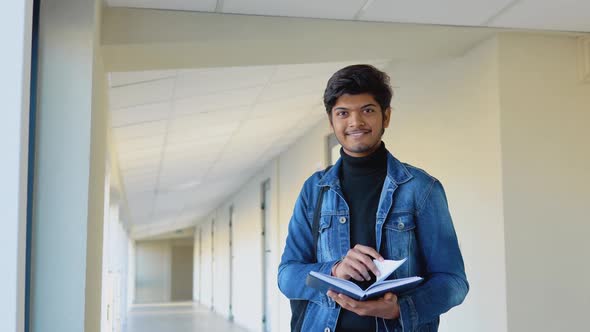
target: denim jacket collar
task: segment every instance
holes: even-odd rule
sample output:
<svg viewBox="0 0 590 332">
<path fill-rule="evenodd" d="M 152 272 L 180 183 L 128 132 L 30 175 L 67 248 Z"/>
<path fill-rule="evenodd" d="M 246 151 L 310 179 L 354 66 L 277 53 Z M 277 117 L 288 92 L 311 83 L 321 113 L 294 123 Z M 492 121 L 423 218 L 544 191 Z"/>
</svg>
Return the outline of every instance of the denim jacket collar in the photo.
<svg viewBox="0 0 590 332">
<path fill-rule="evenodd" d="M 387 154 L 387 180 L 397 185 L 403 184 L 413 178 L 413 176 L 406 167 L 406 166 L 397 159 L 389 152 Z M 319 187 L 326 186 L 340 188 L 340 182 L 338 174 L 339 174 L 342 162 L 340 157 L 335 164 L 326 172 L 324 174 L 317 184 Z"/>
</svg>

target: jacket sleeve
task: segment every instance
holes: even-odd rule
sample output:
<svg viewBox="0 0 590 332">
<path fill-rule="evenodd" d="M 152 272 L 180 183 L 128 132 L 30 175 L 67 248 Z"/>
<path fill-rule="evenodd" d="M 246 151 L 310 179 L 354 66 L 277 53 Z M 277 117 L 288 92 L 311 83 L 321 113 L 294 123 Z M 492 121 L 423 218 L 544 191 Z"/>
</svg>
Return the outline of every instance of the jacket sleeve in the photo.
<svg viewBox="0 0 590 332">
<path fill-rule="evenodd" d="M 418 244 L 425 263 L 425 282 L 414 290 L 399 297 L 400 313 L 399 322 L 404 332 L 413 331 L 421 325 L 432 321 L 455 306 L 461 304 L 468 293 L 469 287 L 466 277 L 463 260 L 455 231 L 449 211 L 446 196 L 440 181 L 433 180 L 430 188 L 417 212 L 417 225 L 416 235 Z"/>
<path fill-rule="evenodd" d="M 313 238 L 312 234 L 310 212 L 313 216 L 313 209 L 315 209 L 315 204 L 309 205 L 308 199 L 316 195 L 310 195 L 311 190 L 319 188 L 308 188 L 310 185 L 306 182 L 296 202 L 293 213 L 288 226 L 288 233 L 285 246 L 279 267 L 278 274 L 278 287 L 285 296 L 291 300 L 299 299 L 312 301 L 321 304 L 327 304 L 332 302 L 327 295 L 305 285 L 305 281 L 307 276 L 310 271 L 318 271 L 326 274 L 330 274 L 332 266 L 337 262 L 322 262 L 318 263 L 313 252 Z"/>
</svg>

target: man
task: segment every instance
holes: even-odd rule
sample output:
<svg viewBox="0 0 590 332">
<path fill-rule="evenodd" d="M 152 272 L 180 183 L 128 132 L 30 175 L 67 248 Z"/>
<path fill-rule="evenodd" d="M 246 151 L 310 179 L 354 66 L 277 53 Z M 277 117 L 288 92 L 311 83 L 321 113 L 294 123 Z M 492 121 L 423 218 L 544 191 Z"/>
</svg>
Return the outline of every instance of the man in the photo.
<svg viewBox="0 0 590 332">
<path fill-rule="evenodd" d="M 400 162 L 387 151 L 381 138 L 390 121 L 391 113 L 390 103 L 392 95 L 388 75 L 369 65 L 354 65 L 339 70 L 329 80 L 324 95 L 324 103 L 333 132 L 342 146 L 340 158 L 330 170 L 317 172 L 306 181 L 296 202 L 293 215 L 290 221 L 286 244 L 279 268 L 279 288 L 290 299 L 309 300 L 301 331 L 338 331 L 437 331 L 440 315 L 463 301 L 469 289 L 457 239 L 441 183 L 422 170 Z M 393 278 L 420 276 L 424 278 L 424 283 L 403 294 L 386 293 L 382 298 L 360 302 L 331 291 L 326 295 L 304 284 L 309 271 L 317 271 L 353 281 L 365 289 L 379 273 L 372 259 L 404 259 L 408 260 L 394 273 Z M 324 193 L 319 224 L 317 251 L 313 253 L 312 221 L 320 189 L 325 186 L 329 187 Z"/>
</svg>

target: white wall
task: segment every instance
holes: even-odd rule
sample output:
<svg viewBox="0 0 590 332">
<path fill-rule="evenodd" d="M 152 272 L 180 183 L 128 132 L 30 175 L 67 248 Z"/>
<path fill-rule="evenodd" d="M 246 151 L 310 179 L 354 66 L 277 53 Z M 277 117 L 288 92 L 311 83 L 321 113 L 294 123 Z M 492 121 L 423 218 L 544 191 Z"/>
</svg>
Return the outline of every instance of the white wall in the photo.
<svg viewBox="0 0 590 332">
<path fill-rule="evenodd" d="M 225 317 L 229 317 L 229 264 L 230 260 L 229 253 L 229 207 L 225 206 L 215 212 L 215 214 L 210 216 L 211 219 L 215 219 L 214 240 L 214 262 L 213 266 L 214 276 L 213 284 L 214 286 L 213 290 L 214 306 L 216 311 Z M 210 239 L 210 231 L 206 234 Z M 254 242 L 252 246 L 256 245 Z"/>
<path fill-rule="evenodd" d="M 201 302 L 200 293 L 201 273 L 203 272 L 200 267 L 201 265 L 201 259 L 200 255 L 201 247 L 200 249 L 201 243 L 200 237 L 201 229 L 198 225 L 195 228 L 194 234 L 193 259 L 193 270 L 194 268 L 193 277 L 193 297 L 194 301 L 199 303 Z"/>
<path fill-rule="evenodd" d="M 135 290 L 136 290 L 135 286 L 136 264 L 136 241 L 129 238 L 127 246 L 128 267 L 127 280 L 127 306 L 126 310 L 130 309 L 132 305 L 136 303 L 135 298 Z"/>
<path fill-rule="evenodd" d="M 304 182 L 311 174 L 319 169 L 325 168 L 326 164 L 326 155 L 325 151 L 326 137 L 331 131 L 327 117 L 319 122 L 314 128 L 306 133 L 288 150 L 279 156 L 279 242 L 278 246 L 279 254 L 279 259 L 283 251 L 287 234 L 289 221 L 293 211 L 294 205 Z M 279 307 L 280 331 L 289 331 L 289 326 L 291 313 L 288 299 L 279 292 Z M 321 96 L 323 91 L 317 92 Z M 322 108 L 318 112 L 325 112 Z"/>
<path fill-rule="evenodd" d="M 214 278 L 222 278 L 222 276 L 214 276 L 212 272 L 213 264 L 211 252 L 212 247 L 211 234 L 212 219 L 208 219 L 200 224 L 200 229 L 202 237 L 200 245 L 201 247 L 201 261 L 199 266 L 201 270 L 199 284 L 197 288 L 200 289 L 200 303 L 206 306 L 212 307 L 213 305 L 212 299 L 213 293 L 212 287 Z M 194 273 L 194 277 L 198 275 L 198 273 Z"/>
<path fill-rule="evenodd" d="M 497 42 L 495 38 L 485 42 L 460 57 L 425 63 L 402 63 L 388 69 L 394 86 L 393 113 L 390 126 L 383 137 L 389 150 L 399 159 L 424 169 L 442 182 L 445 188 L 465 263 L 467 276 L 471 289 L 463 305 L 453 309 L 441 319 L 441 331 L 506 331 L 506 291 L 500 135 L 500 112 L 498 92 Z"/>
<path fill-rule="evenodd" d="M 102 319 L 103 320 L 102 329 L 105 330 L 106 315 L 108 309 L 108 316 L 116 327 L 121 327 L 125 325 L 127 320 L 127 316 L 129 292 L 128 287 L 129 259 L 128 250 L 129 236 L 123 225 L 123 221 L 121 218 L 119 201 L 111 201 L 109 205 L 109 212 L 105 222 L 104 240 L 103 253 L 103 293 L 102 308 L 103 312 Z"/>
<path fill-rule="evenodd" d="M 24 326 L 25 251 L 27 178 L 28 129 L 30 74 L 32 7 L 32 0 L 21 0 L 4 3 L 0 15 L 0 38 L 5 49 L 11 51 L 0 53 L 0 100 L 2 100 L 2 119 L 0 123 L 0 150 L 3 156 L 0 165 L 0 219 L 4 227 L 0 233 L 0 260 L 3 264 L 3 271 L 0 275 L 0 294 L 4 294 L 0 300 L 0 331 L 22 331 Z"/>
<path fill-rule="evenodd" d="M 211 262 L 210 220 L 215 219 L 214 308 L 217 313 L 227 318 L 229 314 L 229 285 L 230 281 L 229 272 L 230 268 L 229 241 L 229 209 L 232 204 L 234 209 L 233 229 L 234 239 L 233 244 L 234 248 L 233 307 L 234 320 L 237 324 L 252 330 L 260 330 L 262 326 L 262 272 L 261 201 L 261 184 L 269 178 L 271 182 L 271 201 L 276 202 L 278 187 L 276 181 L 276 165 L 274 160 L 256 175 L 247 181 L 242 188 L 225 203 L 200 222 L 199 226 L 202 231 L 202 249 L 203 261 L 201 265 L 201 304 L 211 306 L 210 280 Z M 268 233 L 272 242 L 276 244 L 270 263 L 270 269 L 278 270 L 279 248 L 277 220 L 278 205 L 271 203 L 270 210 L 272 228 Z M 196 259 L 194 278 L 197 285 L 199 274 L 199 265 Z M 276 307 L 279 300 L 278 288 L 270 305 Z M 195 239 L 195 255 L 198 255 L 198 230 Z M 271 317 L 271 322 L 278 324 L 278 317 Z M 195 289 L 195 299 L 198 299 L 198 289 Z M 276 284 L 276 277 L 271 283 Z"/>
<path fill-rule="evenodd" d="M 508 284 L 508 325 L 510 331 L 582 331 L 588 329 L 587 317 L 590 306 L 590 266 L 587 262 L 590 251 L 590 229 L 588 209 L 590 198 L 590 155 L 588 147 L 590 140 L 590 84 L 580 84 L 576 70 L 576 42 L 574 38 L 555 36 L 538 36 L 527 34 L 502 34 L 499 39 L 500 91 L 501 101 L 503 173 Z"/>
</svg>

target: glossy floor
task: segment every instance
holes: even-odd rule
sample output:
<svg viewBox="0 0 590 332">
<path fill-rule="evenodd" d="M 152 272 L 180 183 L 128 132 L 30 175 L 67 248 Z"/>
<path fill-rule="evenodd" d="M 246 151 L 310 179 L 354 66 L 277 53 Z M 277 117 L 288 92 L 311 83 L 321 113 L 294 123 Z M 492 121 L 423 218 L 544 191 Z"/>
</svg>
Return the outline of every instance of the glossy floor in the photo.
<svg viewBox="0 0 590 332">
<path fill-rule="evenodd" d="M 247 332 L 247 330 L 240 328 L 221 317 L 212 313 L 209 309 L 189 303 L 176 303 L 172 304 L 148 305 L 134 306 L 130 312 L 128 318 L 128 324 L 124 330 L 127 332 L 231 332 Z"/>
</svg>

